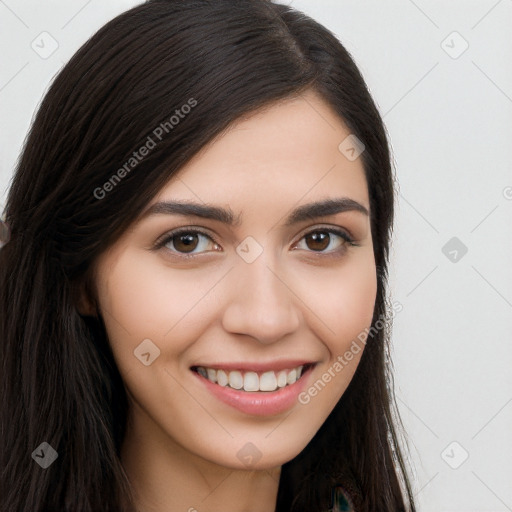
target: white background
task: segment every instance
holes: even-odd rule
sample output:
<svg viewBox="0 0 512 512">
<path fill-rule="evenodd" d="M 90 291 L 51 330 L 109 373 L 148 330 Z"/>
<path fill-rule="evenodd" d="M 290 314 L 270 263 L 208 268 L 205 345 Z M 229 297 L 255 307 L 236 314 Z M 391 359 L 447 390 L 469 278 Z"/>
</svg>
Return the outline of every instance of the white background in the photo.
<svg viewBox="0 0 512 512">
<path fill-rule="evenodd" d="M 400 191 L 390 270 L 392 298 L 404 306 L 394 319 L 393 343 L 398 403 L 408 433 L 414 467 L 414 486 L 420 512 L 512 511 L 512 246 L 510 242 L 512 231 L 512 0 L 435 1 L 431 0 L 285 0 L 332 30 L 355 58 L 383 116 L 391 141 Z M 68 59 L 102 24 L 139 1 L 63 0 L 0 0 L 1 73 L 0 78 L 0 207 L 5 200 L 7 187 L 33 114 L 51 79 Z M 31 48 L 32 43 L 42 46 L 40 33 L 47 31 L 59 46 L 46 60 Z M 442 249 L 455 236 L 455 245 Z"/>
</svg>

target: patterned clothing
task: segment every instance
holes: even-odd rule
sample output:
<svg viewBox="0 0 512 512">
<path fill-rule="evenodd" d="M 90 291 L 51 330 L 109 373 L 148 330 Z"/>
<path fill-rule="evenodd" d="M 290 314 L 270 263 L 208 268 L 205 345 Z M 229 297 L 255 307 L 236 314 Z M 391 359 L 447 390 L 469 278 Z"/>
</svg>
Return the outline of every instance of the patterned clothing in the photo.
<svg viewBox="0 0 512 512">
<path fill-rule="evenodd" d="M 334 487 L 332 491 L 332 507 L 329 512 L 356 512 L 351 498 L 345 487 L 339 485 Z"/>
</svg>

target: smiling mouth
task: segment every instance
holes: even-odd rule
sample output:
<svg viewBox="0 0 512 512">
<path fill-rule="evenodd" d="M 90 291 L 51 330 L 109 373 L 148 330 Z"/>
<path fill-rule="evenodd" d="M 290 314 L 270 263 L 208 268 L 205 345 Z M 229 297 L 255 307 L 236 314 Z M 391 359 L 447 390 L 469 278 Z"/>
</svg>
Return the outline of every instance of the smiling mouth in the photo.
<svg viewBox="0 0 512 512">
<path fill-rule="evenodd" d="M 194 366 L 190 369 L 211 382 L 220 386 L 248 392 L 272 392 L 284 388 L 293 384 L 300 379 L 302 375 L 314 365 L 314 363 L 309 363 L 298 367 L 276 371 L 269 371 L 261 372 L 234 370 L 225 370 L 198 366 Z"/>
</svg>

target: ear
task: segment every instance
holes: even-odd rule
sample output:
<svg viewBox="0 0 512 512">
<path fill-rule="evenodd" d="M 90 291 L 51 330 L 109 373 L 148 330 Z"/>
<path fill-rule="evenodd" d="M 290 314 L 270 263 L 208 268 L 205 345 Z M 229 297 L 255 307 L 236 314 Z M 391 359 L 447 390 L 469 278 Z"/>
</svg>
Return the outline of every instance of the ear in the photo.
<svg viewBox="0 0 512 512">
<path fill-rule="evenodd" d="M 98 318 L 98 311 L 97 304 L 92 292 L 92 288 L 90 285 L 90 281 L 88 278 L 84 278 L 76 284 L 75 291 L 75 302 L 77 310 L 81 316 L 88 316 Z"/>
</svg>

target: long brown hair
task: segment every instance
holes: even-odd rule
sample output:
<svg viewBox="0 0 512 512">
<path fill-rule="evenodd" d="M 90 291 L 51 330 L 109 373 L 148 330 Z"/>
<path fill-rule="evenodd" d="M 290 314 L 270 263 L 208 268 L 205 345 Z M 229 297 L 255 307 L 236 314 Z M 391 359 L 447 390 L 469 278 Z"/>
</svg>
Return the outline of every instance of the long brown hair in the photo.
<svg viewBox="0 0 512 512">
<path fill-rule="evenodd" d="M 13 511 L 131 511 L 130 486 L 119 457 L 124 435 L 128 404 L 124 386 L 110 349 L 103 322 L 79 315 L 77 307 L 78 290 L 89 283 L 91 264 L 126 230 L 161 187 L 207 143 L 240 117 L 270 104 L 314 88 L 367 147 L 361 156 L 368 185 L 378 286 L 373 323 L 386 318 L 386 325 L 370 336 L 358 367 L 349 387 L 317 434 L 297 457 L 283 465 L 277 499 L 277 511 L 325 511 L 332 506 L 332 492 L 337 484 L 351 490 L 358 511 L 389 512 L 416 510 L 397 434 L 399 421 L 389 365 L 389 306 L 386 293 L 388 253 L 394 213 L 394 182 L 385 127 L 360 73 L 348 52 L 330 31 L 296 9 L 264 0 L 151 0 L 114 18 L 89 39 L 56 76 L 37 113 L 16 168 L 6 205 L 6 220 L 10 228 L 10 240 L 0 251 L 0 436 L 2 440 L 0 510 Z M 160 125 L 163 137 L 147 155 L 123 173 L 119 171 Z M 42 470 L 30 454 L 45 441 L 59 454 L 51 466 Z M 191 99 L 196 102 L 172 129 L 171 116 Z"/>
</svg>

